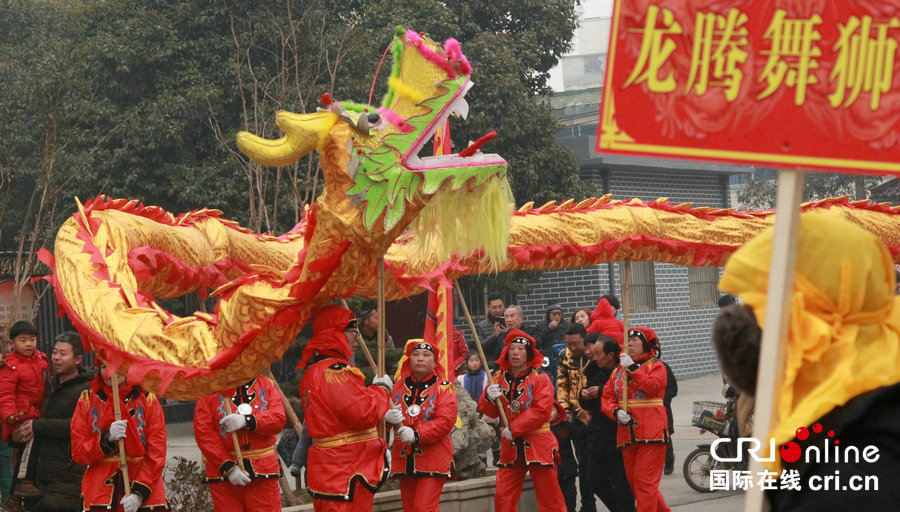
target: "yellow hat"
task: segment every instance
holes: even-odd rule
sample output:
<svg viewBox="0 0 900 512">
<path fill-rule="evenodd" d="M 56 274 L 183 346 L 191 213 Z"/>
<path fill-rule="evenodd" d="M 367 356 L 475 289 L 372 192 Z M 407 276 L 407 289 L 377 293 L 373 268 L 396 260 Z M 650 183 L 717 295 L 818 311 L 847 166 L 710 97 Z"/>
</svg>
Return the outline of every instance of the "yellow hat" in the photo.
<svg viewBox="0 0 900 512">
<path fill-rule="evenodd" d="M 895 269 L 890 253 L 881 241 L 868 231 L 826 212 L 802 214 L 793 291 L 790 302 L 789 327 L 783 382 L 774 394 L 777 404 L 777 422 L 769 434 L 778 446 L 794 438 L 797 428 L 808 426 L 836 407 L 865 392 L 900 381 L 900 303 L 895 296 Z M 761 327 L 765 329 L 766 295 L 774 229 L 769 228 L 739 249 L 729 260 L 719 284 L 721 290 L 739 295 L 742 301 L 752 308 Z M 778 461 L 770 466 L 781 467 Z"/>
</svg>

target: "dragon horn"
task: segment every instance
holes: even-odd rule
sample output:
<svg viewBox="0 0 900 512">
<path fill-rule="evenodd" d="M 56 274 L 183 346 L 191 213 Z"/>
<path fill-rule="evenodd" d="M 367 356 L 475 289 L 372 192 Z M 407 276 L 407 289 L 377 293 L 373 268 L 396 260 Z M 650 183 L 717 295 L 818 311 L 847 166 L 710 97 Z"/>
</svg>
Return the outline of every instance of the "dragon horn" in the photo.
<svg viewBox="0 0 900 512">
<path fill-rule="evenodd" d="M 276 123 L 286 135 L 278 139 L 274 140 L 265 139 L 244 131 L 239 132 L 236 137 L 239 149 L 253 161 L 266 166 L 279 166 L 291 164 L 314 149 L 321 147 L 327 134 L 338 118 L 336 114 L 329 112 L 320 112 L 309 114 L 295 114 L 279 110 L 276 114 Z"/>
</svg>

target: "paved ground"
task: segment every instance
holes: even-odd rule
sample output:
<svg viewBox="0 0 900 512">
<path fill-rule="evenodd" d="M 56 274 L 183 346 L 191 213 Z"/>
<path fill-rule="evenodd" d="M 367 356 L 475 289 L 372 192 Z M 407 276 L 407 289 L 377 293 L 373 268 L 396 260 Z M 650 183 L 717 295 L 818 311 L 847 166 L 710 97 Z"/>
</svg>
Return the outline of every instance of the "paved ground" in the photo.
<svg viewBox="0 0 900 512">
<path fill-rule="evenodd" d="M 679 381 L 679 394 L 673 401 L 673 414 L 675 422 L 675 432 L 673 436 L 676 459 L 676 471 L 670 475 L 664 475 L 661 482 L 661 489 L 670 507 L 675 511 L 681 512 L 694 511 L 701 512 L 719 510 L 739 510 L 743 508 L 743 495 L 738 492 L 699 493 L 688 487 L 682 474 L 682 464 L 685 456 L 693 450 L 699 442 L 711 442 L 715 438 L 709 433 L 701 434 L 701 430 L 691 426 L 692 403 L 699 400 L 723 401 L 722 392 L 722 381 L 720 375 L 716 374 L 703 377 Z M 199 461 L 200 453 L 194 442 L 191 423 L 173 423 L 168 425 L 168 453 L 170 465 L 173 458 L 177 456 Z M 606 510 L 598 499 L 598 510 L 602 511 Z"/>
</svg>

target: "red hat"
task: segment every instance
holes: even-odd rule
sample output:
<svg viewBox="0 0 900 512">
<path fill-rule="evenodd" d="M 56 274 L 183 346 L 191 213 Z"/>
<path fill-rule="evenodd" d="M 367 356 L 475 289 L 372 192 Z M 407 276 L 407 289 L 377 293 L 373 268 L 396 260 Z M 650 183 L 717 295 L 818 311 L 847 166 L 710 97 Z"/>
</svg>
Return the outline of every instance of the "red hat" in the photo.
<svg viewBox="0 0 900 512">
<path fill-rule="evenodd" d="M 405 346 L 405 354 L 399 363 L 398 371 L 401 378 L 405 378 L 411 376 L 411 369 L 409 365 L 409 359 L 415 349 L 424 349 L 429 350 L 434 354 L 435 364 L 435 372 L 438 376 L 444 374 L 442 365 L 440 363 L 440 348 L 432 342 L 421 339 L 409 339 Z"/>
<path fill-rule="evenodd" d="M 499 358 L 495 361 L 498 366 L 504 370 L 509 370 L 510 366 L 508 358 L 508 351 L 510 346 L 514 343 L 520 344 L 525 346 L 528 353 L 529 361 L 528 359 L 527 366 L 537 369 L 541 368 L 543 361 L 543 355 L 536 347 L 535 340 L 523 331 L 519 329 L 512 329 L 507 332 L 505 339 L 505 345 Z"/>
<path fill-rule="evenodd" d="M 308 362 L 316 353 L 327 353 L 348 359 L 351 355 L 344 330 L 351 324 L 351 320 L 355 320 L 352 312 L 348 309 L 341 306 L 334 305 L 321 308 L 312 323 L 313 335 L 310 341 L 303 350 L 300 362 L 296 368 L 305 367 Z"/>
<path fill-rule="evenodd" d="M 628 337 L 636 336 L 646 343 L 650 347 L 650 351 L 658 351 L 660 347 L 658 338 L 654 330 L 648 327 L 638 326 L 629 329 L 628 333 Z"/>
</svg>

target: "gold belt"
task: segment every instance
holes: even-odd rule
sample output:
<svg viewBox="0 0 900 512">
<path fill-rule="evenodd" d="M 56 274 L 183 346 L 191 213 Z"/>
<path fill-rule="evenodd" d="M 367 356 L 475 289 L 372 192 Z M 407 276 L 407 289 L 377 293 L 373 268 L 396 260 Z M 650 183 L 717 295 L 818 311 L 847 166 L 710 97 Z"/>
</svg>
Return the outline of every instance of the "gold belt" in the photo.
<svg viewBox="0 0 900 512">
<path fill-rule="evenodd" d="M 242 450 L 241 453 L 242 458 L 259 458 L 275 453 L 274 445 L 269 447 L 252 450 Z M 233 451 L 228 451 L 232 457 L 236 457 L 236 453 Z"/>
<path fill-rule="evenodd" d="M 347 432 L 336 435 L 321 438 L 313 439 L 313 445 L 320 448 L 329 448 L 376 439 L 378 435 L 376 428 L 373 427 L 363 431 Z"/>
<path fill-rule="evenodd" d="M 663 403 L 663 399 L 629 399 L 627 403 L 629 408 L 634 407 L 645 407 L 660 406 L 664 405 Z"/>
<path fill-rule="evenodd" d="M 531 432 L 532 434 L 535 433 L 550 431 L 550 426 L 549 422 L 543 425 L 537 429 Z"/>
<path fill-rule="evenodd" d="M 105 457 L 101 462 L 120 462 L 120 459 L 117 455 L 112 457 Z M 144 460 L 143 456 L 138 457 L 128 457 L 125 459 L 129 462 L 139 462 Z"/>
</svg>

